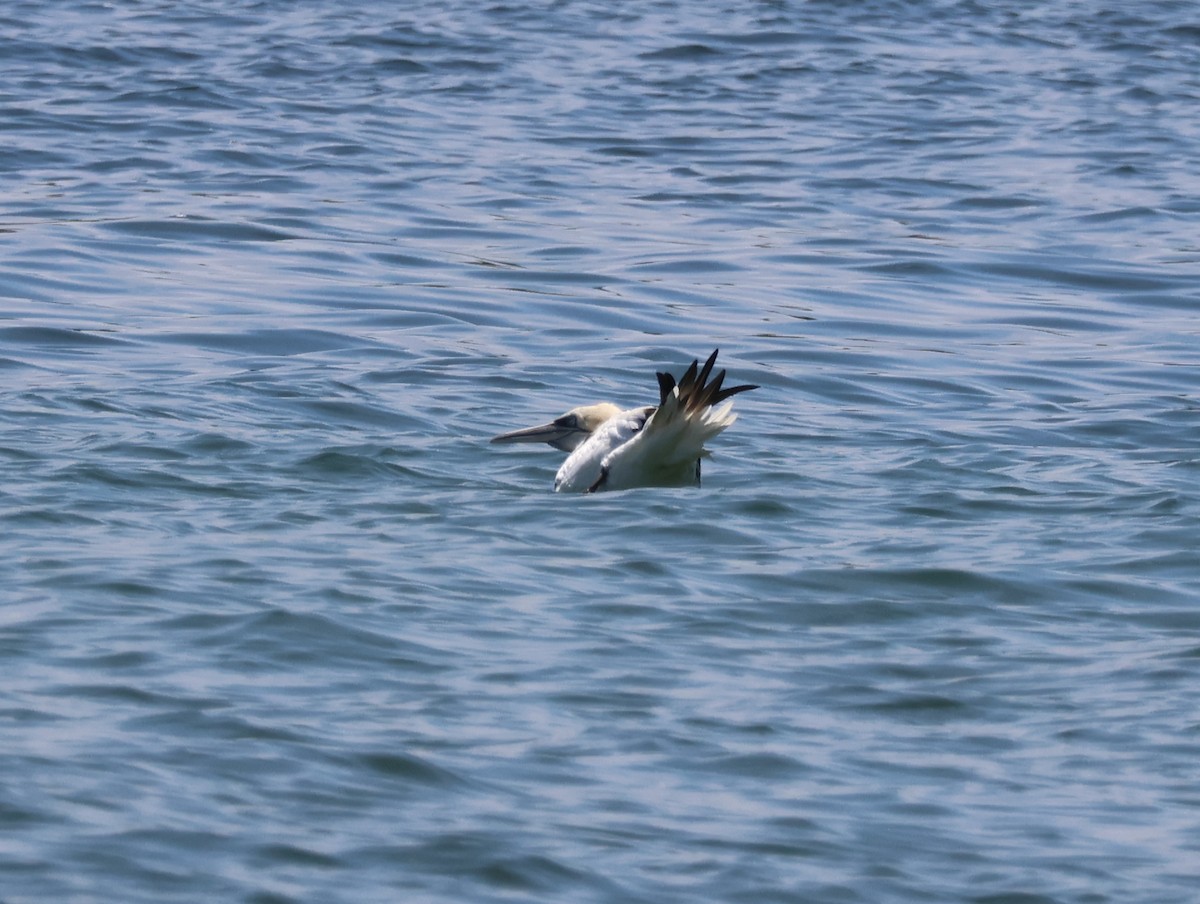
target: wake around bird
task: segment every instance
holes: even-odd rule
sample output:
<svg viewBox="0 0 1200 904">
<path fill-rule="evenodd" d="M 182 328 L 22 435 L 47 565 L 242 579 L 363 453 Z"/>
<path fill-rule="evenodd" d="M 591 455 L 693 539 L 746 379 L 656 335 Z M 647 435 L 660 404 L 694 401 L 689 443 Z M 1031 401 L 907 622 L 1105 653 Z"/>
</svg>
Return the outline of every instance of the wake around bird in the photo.
<svg viewBox="0 0 1200 904">
<path fill-rule="evenodd" d="M 556 492 L 593 492 L 646 487 L 698 486 L 700 482 L 700 459 L 708 454 L 703 445 L 735 421 L 730 396 L 760 387 L 751 384 L 722 388 L 726 373 L 723 369 L 710 379 L 719 350 L 714 350 L 702 367 L 695 359 L 678 381 L 669 373 L 657 372 L 660 404 L 623 410 L 609 402 L 578 407 L 545 424 L 504 433 L 491 439 L 493 443 L 543 442 L 570 454 L 558 471 L 554 487 Z"/>
</svg>

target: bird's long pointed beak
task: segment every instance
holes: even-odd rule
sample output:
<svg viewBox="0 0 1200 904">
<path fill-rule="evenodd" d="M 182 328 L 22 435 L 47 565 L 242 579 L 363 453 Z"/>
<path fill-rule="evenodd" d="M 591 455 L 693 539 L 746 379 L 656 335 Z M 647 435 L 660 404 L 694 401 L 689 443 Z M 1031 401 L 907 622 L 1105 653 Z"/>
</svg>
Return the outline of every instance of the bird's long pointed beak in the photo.
<svg viewBox="0 0 1200 904">
<path fill-rule="evenodd" d="M 565 427 L 554 422 L 521 429 L 501 434 L 492 438 L 489 442 L 498 443 L 540 442 L 554 444 L 562 440 L 573 432 L 572 428 Z"/>
</svg>

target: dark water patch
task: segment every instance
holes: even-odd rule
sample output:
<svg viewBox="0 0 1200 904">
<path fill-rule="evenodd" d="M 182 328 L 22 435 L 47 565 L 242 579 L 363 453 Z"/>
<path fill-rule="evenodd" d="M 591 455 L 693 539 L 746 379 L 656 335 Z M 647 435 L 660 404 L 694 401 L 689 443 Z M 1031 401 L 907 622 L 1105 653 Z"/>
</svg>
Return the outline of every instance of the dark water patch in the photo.
<svg viewBox="0 0 1200 904">
<path fill-rule="evenodd" d="M 28 362 L 25 362 L 10 358 L 0 356 L 0 369 L 11 370 L 30 369 L 34 369 L 36 366 Z"/>
<path fill-rule="evenodd" d="M 703 191 L 669 192 L 658 191 L 637 196 L 636 200 L 649 203 L 674 203 L 724 210 L 749 205 L 769 204 L 776 200 L 773 196 L 760 193 L 708 190 Z M 718 218 L 709 217 L 704 220 L 707 224 L 742 225 L 749 225 L 753 219 L 742 214 Z"/>
<path fill-rule="evenodd" d="M 435 268 L 441 266 L 441 262 L 428 258 L 397 252 L 373 252 L 370 256 L 382 263 L 402 270 Z"/>
<path fill-rule="evenodd" d="M 15 326 L 11 327 L 0 327 L 0 340 L 23 346 L 28 346 L 53 351 L 91 350 L 99 347 L 119 345 L 123 344 L 128 340 L 114 335 L 114 331 L 101 329 L 65 328 L 38 326 Z"/>
<path fill-rule="evenodd" d="M 1114 331 L 1120 328 L 1119 324 L 1114 323 L 1107 317 L 1096 312 L 1091 312 L 1086 316 L 1071 317 L 1064 314 L 1045 314 L 1031 311 L 1025 314 L 1000 319 L 998 323 L 1005 323 L 1065 334 L 1084 332 Z"/>
<path fill-rule="evenodd" d="M 649 61 L 665 60 L 670 61 L 689 61 L 705 59 L 720 56 L 721 52 L 708 44 L 698 43 L 691 43 L 677 45 L 639 54 L 639 58 Z"/>
<path fill-rule="evenodd" d="M 675 260 L 642 262 L 633 265 L 629 268 L 636 273 L 711 273 L 736 272 L 744 269 L 742 266 L 716 260 L 691 257 L 681 257 Z"/>
<path fill-rule="evenodd" d="M 144 460 L 166 462 L 175 462 L 187 460 L 190 456 L 185 452 L 173 447 L 124 440 L 113 443 L 96 446 L 94 452 L 102 456 L 125 459 Z M 105 406 L 98 410 L 117 411 L 109 406 Z"/>
<path fill-rule="evenodd" d="M 906 278 L 920 278 L 951 279 L 955 277 L 957 271 L 943 263 L 926 260 L 905 260 L 885 263 L 859 265 L 858 269 L 868 272 L 886 275 L 893 275 Z"/>
<path fill-rule="evenodd" d="M 145 85 L 121 91 L 113 96 L 112 102 L 140 109 L 146 107 L 153 109 L 171 109 L 195 111 L 238 111 L 242 106 L 235 96 L 216 90 L 217 86 L 212 84 L 201 84 L 184 80 L 156 79 Z"/>
<path fill-rule="evenodd" d="M 797 759 L 776 753 L 765 753 L 741 754 L 721 757 L 698 764 L 701 769 L 735 777 L 763 780 L 776 780 L 796 777 L 809 772 Z"/>
<path fill-rule="evenodd" d="M 100 526 L 106 523 L 103 519 L 77 512 L 65 511 L 57 507 L 51 508 L 27 506 L 16 510 L 0 513 L 0 521 L 9 522 L 15 528 L 22 526 L 33 528 L 43 527 L 76 528 L 91 528 Z"/>
<path fill-rule="evenodd" d="M 877 713 L 899 719 L 938 723 L 963 719 L 985 718 L 984 714 L 964 701 L 940 694 L 902 694 L 888 697 L 875 703 L 863 704 L 865 708 Z"/>
<path fill-rule="evenodd" d="M 509 895 L 515 892 L 546 894 L 580 893 L 590 888 L 593 892 L 608 891 L 612 881 L 573 869 L 544 854 L 526 853 L 511 840 L 502 840 L 503 836 L 483 832 L 467 833 L 437 833 L 425 841 L 394 850 L 361 851 L 358 856 L 369 855 L 389 859 L 400 856 L 418 871 L 452 876 L 473 877 L 485 887 Z"/>
<path fill-rule="evenodd" d="M 481 875 L 488 883 L 496 887 L 529 893 L 539 892 L 552 894 L 561 891 L 564 885 L 582 882 L 591 878 L 586 875 L 544 855 L 532 854 L 489 863 L 482 867 Z"/>
<path fill-rule="evenodd" d="M 203 636 L 191 642 L 221 650 L 222 654 L 235 658 L 250 672 L 289 667 L 288 663 L 309 663 L 329 670 L 356 661 L 377 661 L 382 656 L 397 667 L 423 672 L 443 668 L 443 656 L 433 648 L 379 632 L 356 627 L 344 618 L 289 611 L 276 608 L 257 614 L 224 616 L 216 620 L 188 617 L 165 626 L 188 631 L 201 631 Z"/>
<path fill-rule="evenodd" d="M 137 237 L 175 241 L 224 242 L 278 242 L 292 240 L 300 237 L 291 233 L 254 224 L 214 220 L 204 217 L 191 215 L 164 219 L 140 219 L 120 220 L 103 223 L 102 227 L 110 231 Z"/>
<path fill-rule="evenodd" d="M 56 472 L 60 479 L 70 480 L 84 486 L 90 485 L 118 490 L 147 491 L 157 491 L 168 490 L 191 494 L 229 498 L 245 498 L 253 491 L 244 484 L 213 480 L 207 475 L 196 473 L 190 476 L 156 467 L 136 467 L 82 463 L 62 467 Z M 114 511 L 124 505 L 116 497 L 104 504 Z M 151 508 L 161 507 L 163 500 L 151 504 Z"/>
<path fill-rule="evenodd" d="M 261 844 L 255 851 L 255 856 L 265 866 L 276 866 L 281 865 L 323 869 L 341 869 L 347 864 L 344 859 L 312 848 L 277 842 L 267 842 Z M 278 896 L 270 896 L 280 900 L 292 900 Z"/>
<path fill-rule="evenodd" d="M 321 479 L 389 480 L 412 477 L 420 472 L 391 461 L 378 459 L 377 453 L 365 454 L 342 450 L 328 449 L 307 457 L 298 463 L 296 472 L 300 475 Z"/>
<path fill-rule="evenodd" d="M 81 668 L 91 668 L 101 671 L 140 670 L 152 665 L 157 662 L 157 655 L 138 650 L 127 650 L 123 651 L 73 657 L 68 660 L 73 664 Z"/>
<path fill-rule="evenodd" d="M 390 75 L 412 75 L 430 72 L 431 67 L 409 57 L 395 56 L 376 60 L 371 63 L 372 68 Z"/>
<path fill-rule="evenodd" d="M 386 753 L 376 752 L 363 754 L 360 758 L 363 765 L 381 779 L 406 784 L 412 783 L 443 788 L 453 788 L 464 784 L 464 779 L 452 771 L 435 765 L 427 759 L 410 754 Z"/>
<path fill-rule="evenodd" d="M 264 742 L 272 746 L 280 744 L 305 744 L 310 740 L 306 734 L 251 720 L 232 716 L 228 714 L 213 714 L 193 708 L 186 708 L 163 713 L 132 716 L 121 721 L 121 729 L 130 732 L 144 732 L 158 736 L 174 738 L 177 742 L 190 737 L 208 742 L 214 740 L 245 742 Z"/>
<path fill-rule="evenodd" d="M 1024 197 L 987 196 L 964 197 L 952 202 L 951 206 L 966 209 L 993 210 L 1010 210 L 1045 206 L 1046 201 Z"/>
<path fill-rule="evenodd" d="M 385 428 L 392 435 L 410 432 L 427 431 L 431 425 L 432 417 L 420 417 L 396 411 L 377 403 L 359 402 L 342 399 L 300 399 L 296 405 L 318 417 L 320 423 L 339 423 L 347 425 L 379 427 Z M 379 454 L 385 454 L 389 450 L 383 449 Z"/>
<path fill-rule="evenodd" d="M 518 283 L 525 287 L 532 285 L 594 286 L 607 286 L 624 282 L 624 280 L 610 275 L 580 271 L 558 270 L 536 270 L 522 268 L 518 270 L 506 269 L 497 269 L 491 277 L 498 283 Z M 478 261 L 477 266 L 493 266 L 486 262 Z"/>
<path fill-rule="evenodd" d="M 904 601 L 881 598 L 856 599 L 853 595 L 834 603 L 813 599 L 793 602 L 775 601 L 771 611 L 771 620 L 784 624 L 814 626 L 881 625 L 930 618 L 933 614 L 929 607 L 915 606 Z M 822 588 L 839 589 L 846 583 L 857 584 L 862 582 L 842 579 L 837 571 L 824 576 L 807 573 L 799 584 L 800 588 L 811 587 L 818 591 Z M 778 579 L 768 577 L 762 582 L 765 588 L 778 585 Z M 881 597 L 887 589 L 883 584 L 875 588 Z"/>
<path fill-rule="evenodd" d="M 0 825 L 15 830 L 33 830 L 43 825 L 52 825 L 60 822 L 39 809 L 18 805 L 0 800 Z M 12 854 L 0 861 L 6 870 L 21 871 L 21 865 L 14 863 Z M 40 869 L 42 865 L 35 863 L 28 863 L 23 866 L 29 872 Z"/>
<path fill-rule="evenodd" d="M 174 169 L 175 164 L 171 162 L 141 155 L 133 155 L 117 158 L 112 158 L 96 162 L 87 166 L 84 171 L 99 174 L 115 174 L 128 171 L 139 173 L 152 172 L 157 171 L 162 172 Z"/>
<path fill-rule="evenodd" d="M 1160 216 L 1159 211 L 1150 208 L 1140 207 L 1132 207 L 1098 213 L 1083 215 L 1078 218 L 1083 222 L 1106 223 L 1116 222 L 1133 219 L 1142 219 Z"/>
<path fill-rule="evenodd" d="M 180 454 L 187 455 L 199 455 L 209 457 L 241 456 L 255 452 L 259 447 L 252 442 L 215 432 L 205 432 L 190 437 L 179 445 Z"/>
<path fill-rule="evenodd" d="M 1097 264 L 1086 270 L 1054 267 L 1031 263 L 997 263 L 977 263 L 974 268 L 983 273 L 1015 280 L 1105 291 L 1124 292 L 1151 292 L 1182 285 L 1178 278 L 1165 274 L 1153 275 L 1149 272 L 1140 272 L 1132 268 L 1115 268 L 1110 265 Z"/>
<path fill-rule="evenodd" d="M 174 708 L 201 708 L 218 704 L 217 699 L 189 699 L 159 692 L 153 692 L 137 686 L 122 684 L 97 684 L 83 685 L 63 685 L 52 688 L 54 695 L 66 698 L 77 698 L 90 699 L 107 703 Z"/>
<path fill-rule="evenodd" d="M 162 591 L 160 587 L 144 582 L 125 579 L 127 580 L 103 580 L 95 582 L 91 587 L 104 594 L 126 599 L 136 598 L 153 599 L 159 597 Z"/>
<path fill-rule="evenodd" d="M 1135 313 L 1140 308 L 1161 308 L 1169 310 L 1180 310 L 1186 312 L 1195 311 L 1200 304 L 1200 297 L 1194 293 L 1182 290 L 1177 293 L 1131 293 L 1124 295 L 1123 299 Z"/>
<path fill-rule="evenodd" d="M 158 342 L 250 355 L 277 356 L 295 356 L 372 344 L 363 339 L 328 331 L 299 328 L 259 328 L 240 332 L 221 332 L 213 333 L 179 332 L 166 333 L 155 337 Z"/>
<path fill-rule="evenodd" d="M 578 245 L 559 245 L 535 250 L 531 252 L 534 256 L 553 259 L 564 258 L 578 258 L 594 256 L 599 253 L 597 249 Z"/>
</svg>

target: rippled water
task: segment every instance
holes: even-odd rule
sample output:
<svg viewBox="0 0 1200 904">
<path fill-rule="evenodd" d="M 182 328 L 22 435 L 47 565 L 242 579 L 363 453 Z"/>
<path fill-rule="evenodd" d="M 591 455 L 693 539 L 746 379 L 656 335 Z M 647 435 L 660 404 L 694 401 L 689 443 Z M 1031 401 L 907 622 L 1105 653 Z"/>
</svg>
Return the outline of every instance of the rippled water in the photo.
<svg viewBox="0 0 1200 904">
<path fill-rule="evenodd" d="M 982 904 L 1193 902 L 1200 875 L 1200 13 L 1185 3 L 690 3 L 424 4 L 10 2 L 0 16 L 0 203 L 0 901 L 976 902 Z M 559 453 L 485 441 L 588 401 L 653 402 L 654 373 L 719 348 L 731 379 L 764 387 L 737 399 L 741 420 L 715 443 L 704 487 L 563 498 L 550 492 Z"/>
</svg>

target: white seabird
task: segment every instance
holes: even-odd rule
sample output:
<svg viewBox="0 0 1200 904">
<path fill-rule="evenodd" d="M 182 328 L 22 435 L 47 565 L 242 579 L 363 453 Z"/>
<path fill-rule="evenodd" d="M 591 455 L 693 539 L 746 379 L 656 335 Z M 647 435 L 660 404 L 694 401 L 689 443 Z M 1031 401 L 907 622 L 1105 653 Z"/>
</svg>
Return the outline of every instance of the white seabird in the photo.
<svg viewBox="0 0 1200 904">
<path fill-rule="evenodd" d="M 737 393 L 759 388 L 750 384 L 723 389 L 724 369 L 709 380 L 718 353 L 716 349 L 701 368 L 695 359 L 678 382 L 668 373 L 657 372 L 660 395 L 660 404 L 624 410 L 608 402 L 578 407 L 548 423 L 499 435 L 490 440 L 494 443 L 543 442 L 570 453 L 556 475 L 555 492 L 593 492 L 651 486 L 698 486 L 700 482 L 700 459 L 708 454 L 703 445 L 735 421 L 731 402 L 715 407 Z"/>
</svg>

